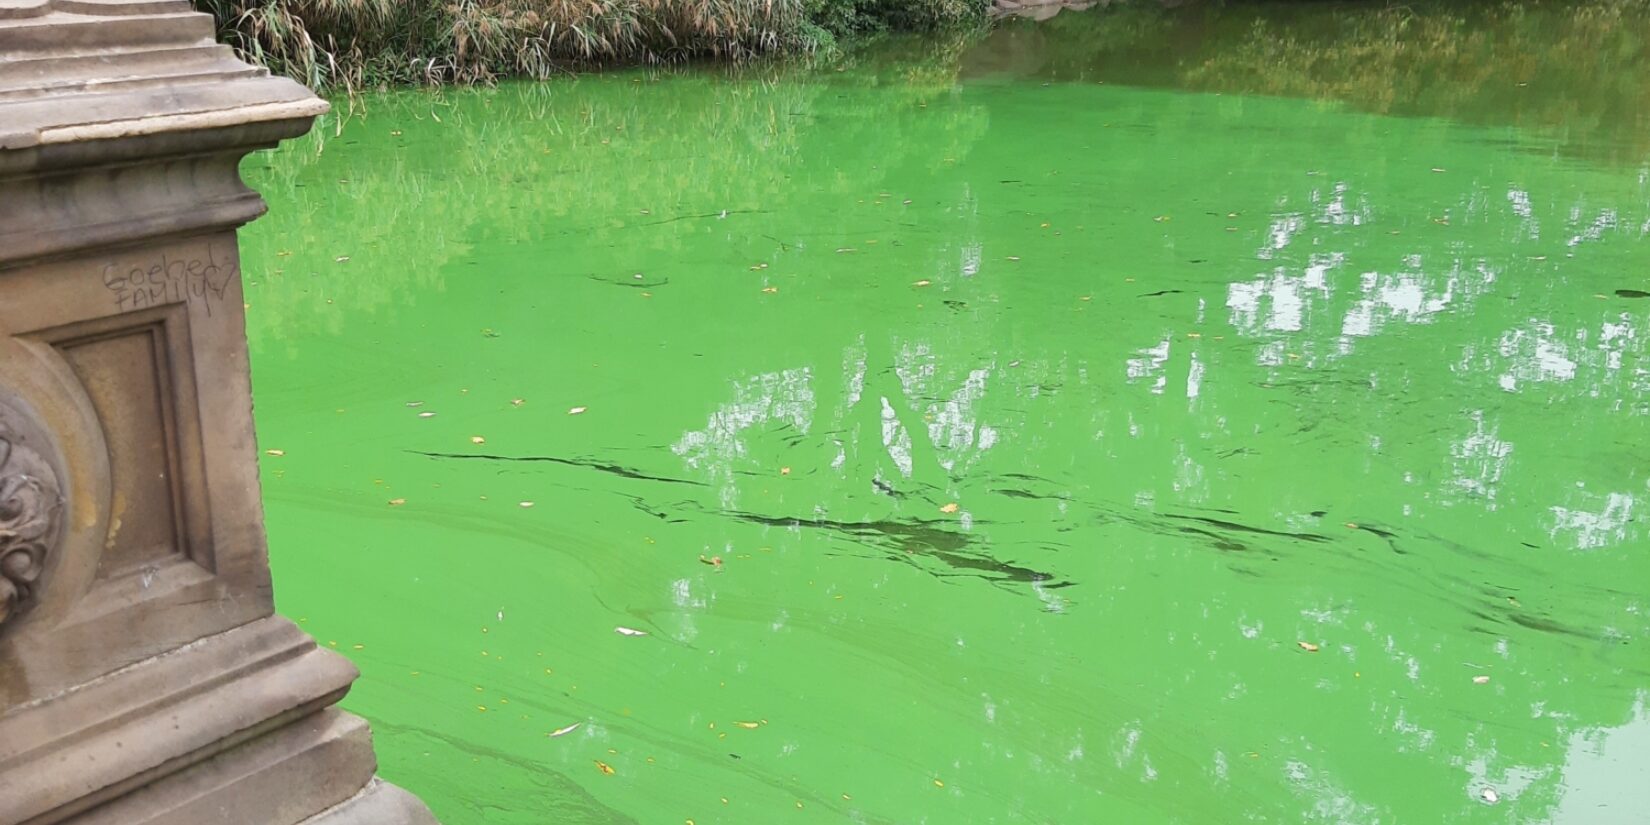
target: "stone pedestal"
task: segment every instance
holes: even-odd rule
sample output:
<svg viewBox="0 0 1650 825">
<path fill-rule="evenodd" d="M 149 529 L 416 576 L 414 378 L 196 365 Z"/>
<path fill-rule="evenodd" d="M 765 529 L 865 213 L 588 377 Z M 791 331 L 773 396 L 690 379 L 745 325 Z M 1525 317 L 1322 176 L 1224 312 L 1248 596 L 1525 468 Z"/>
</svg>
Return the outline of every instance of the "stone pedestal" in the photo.
<svg viewBox="0 0 1650 825">
<path fill-rule="evenodd" d="M 376 764 L 366 723 L 331 706 L 348 691 L 358 671 L 274 613 L 259 495 L 236 230 L 266 207 L 237 175 L 244 154 L 303 133 L 327 106 L 300 85 L 247 66 L 213 41 L 213 22 L 181 0 L 0 0 L 0 825 L 192 823 L 251 825 L 434 822 L 417 799 L 374 778 Z"/>
</svg>

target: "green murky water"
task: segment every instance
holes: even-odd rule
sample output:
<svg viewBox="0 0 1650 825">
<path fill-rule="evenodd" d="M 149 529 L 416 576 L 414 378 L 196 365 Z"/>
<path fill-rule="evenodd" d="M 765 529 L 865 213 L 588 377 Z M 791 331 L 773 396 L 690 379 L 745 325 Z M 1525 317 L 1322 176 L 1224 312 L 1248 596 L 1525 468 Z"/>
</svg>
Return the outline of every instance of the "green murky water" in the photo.
<svg viewBox="0 0 1650 825">
<path fill-rule="evenodd" d="M 1365 17 L 1320 6 L 1291 37 L 1373 61 L 1372 77 L 1288 76 L 1247 14 L 1284 32 L 1282 12 L 1226 10 L 1189 17 L 1074 15 L 908 56 L 739 75 L 617 73 L 537 86 L 381 96 L 246 170 L 274 207 L 245 237 L 260 446 L 269 528 L 281 609 L 364 670 L 346 705 L 373 720 L 385 776 L 420 793 L 447 823 L 1633 823 L 1650 807 L 1650 501 L 1649 160 L 1637 81 L 1587 86 L 1586 77 L 1646 72 L 1636 52 L 1605 49 L 1579 24 L 1538 52 L 1466 78 L 1441 69 L 1417 99 L 1358 44 Z M 1491 20 L 1489 53 L 1553 29 L 1550 18 Z"/>
</svg>

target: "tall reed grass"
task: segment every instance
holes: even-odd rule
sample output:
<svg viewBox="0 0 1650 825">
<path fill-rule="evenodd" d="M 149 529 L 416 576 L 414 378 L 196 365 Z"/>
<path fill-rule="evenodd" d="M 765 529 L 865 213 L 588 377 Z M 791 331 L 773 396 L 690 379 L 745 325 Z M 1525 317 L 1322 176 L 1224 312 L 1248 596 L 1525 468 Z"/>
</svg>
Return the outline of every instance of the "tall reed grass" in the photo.
<svg viewBox="0 0 1650 825">
<path fill-rule="evenodd" d="M 697 57 L 743 59 L 766 53 L 805 52 L 831 48 L 840 36 L 884 28 L 931 29 L 983 19 L 990 0 L 196 0 L 197 5 L 217 18 L 221 38 L 248 59 L 318 88 L 353 88 L 393 84 L 477 83 L 505 76 L 545 77 L 561 71 L 599 64 L 668 62 Z"/>
</svg>

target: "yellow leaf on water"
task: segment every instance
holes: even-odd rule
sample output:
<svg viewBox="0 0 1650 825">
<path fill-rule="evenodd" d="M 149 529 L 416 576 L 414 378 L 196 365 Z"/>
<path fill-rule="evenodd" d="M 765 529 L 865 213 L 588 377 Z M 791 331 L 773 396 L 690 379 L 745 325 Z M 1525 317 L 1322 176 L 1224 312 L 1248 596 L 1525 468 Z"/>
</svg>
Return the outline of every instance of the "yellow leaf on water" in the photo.
<svg viewBox="0 0 1650 825">
<path fill-rule="evenodd" d="M 568 410 L 568 415 L 578 415 L 586 412 L 587 408 L 583 406 L 575 406 Z"/>
<path fill-rule="evenodd" d="M 606 763 L 599 760 L 593 760 L 599 771 L 606 775 L 613 775 L 616 773 L 614 769 Z"/>
<path fill-rule="evenodd" d="M 473 444 L 477 444 L 478 445 L 483 444 L 487 441 L 484 437 L 477 435 L 479 436 L 472 436 L 470 440 Z"/>
<path fill-rule="evenodd" d="M 1316 652 L 1320 649 L 1319 645 L 1305 641 L 1299 641 L 1298 646 L 1303 650 L 1307 652 Z"/>
<path fill-rule="evenodd" d="M 402 505 L 406 503 L 406 499 L 402 498 L 398 498 L 389 500 L 388 504 L 392 506 L 398 506 Z"/>
<path fill-rule="evenodd" d="M 761 291 L 767 294 L 774 294 L 778 292 L 778 287 L 774 286 L 764 287 Z"/>
<path fill-rule="evenodd" d="M 270 449 L 265 451 L 268 456 L 280 457 L 285 455 L 284 450 L 276 449 Z"/>
<path fill-rule="evenodd" d="M 760 726 L 758 722 L 744 721 L 736 722 L 736 726 L 747 729 L 755 729 Z"/>
<path fill-rule="evenodd" d="M 791 468 L 787 466 L 780 469 L 780 475 L 789 475 L 791 472 Z"/>
<path fill-rule="evenodd" d="M 940 512 L 949 514 L 957 512 L 959 508 L 958 504 L 954 502 L 951 502 L 944 505 L 939 508 Z"/>
<path fill-rule="evenodd" d="M 941 788 L 945 787 L 945 783 L 941 780 L 937 778 L 933 780 L 933 784 L 937 787 Z"/>
<path fill-rule="evenodd" d="M 922 279 L 914 282 L 913 286 L 920 287 L 925 287 L 931 285 L 931 281 L 927 279 Z"/>
</svg>

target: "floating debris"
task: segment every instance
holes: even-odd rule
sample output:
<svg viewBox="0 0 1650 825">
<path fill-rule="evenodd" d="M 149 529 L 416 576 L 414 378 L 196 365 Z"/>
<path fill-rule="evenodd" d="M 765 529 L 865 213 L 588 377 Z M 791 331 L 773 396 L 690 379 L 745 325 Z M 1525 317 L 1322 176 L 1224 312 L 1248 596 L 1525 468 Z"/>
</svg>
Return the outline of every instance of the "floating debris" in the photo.
<svg viewBox="0 0 1650 825">
<path fill-rule="evenodd" d="M 280 449 L 270 449 L 266 450 L 266 454 L 270 456 L 276 457 L 280 457 L 285 455 L 285 451 Z"/>
<path fill-rule="evenodd" d="M 622 626 L 615 627 L 615 632 L 621 635 L 635 637 L 645 636 L 650 635 L 645 631 Z"/>
<path fill-rule="evenodd" d="M 951 502 L 943 505 L 939 508 L 940 512 L 948 514 L 955 513 L 959 510 L 959 505 L 955 502 Z"/>
<path fill-rule="evenodd" d="M 567 726 L 558 729 L 547 734 L 547 736 L 553 738 L 563 736 L 576 730 L 582 726 L 582 722 L 576 722 Z"/>
<path fill-rule="evenodd" d="M 616 773 L 615 769 L 606 763 L 599 760 L 593 760 L 599 771 L 606 775 L 613 775 Z"/>
<path fill-rule="evenodd" d="M 396 498 L 388 501 L 389 506 L 400 506 L 406 503 L 406 498 Z"/>
<path fill-rule="evenodd" d="M 485 444 L 487 440 L 482 436 L 477 435 L 470 438 L 471 443 L 478 445 Z"/>
<path fill-rule="evenodd" d="M 568 409 L 568 415 L 577 415 L 582 414 L 587 411 L 587 407 L 581 406 L 576 406 Z"/>
<path fill-rule="evenodd" d="M 1319 645 L 1305 641 L 1299 641 L 1298 646 L 1303 650 L 1307 652 L 1317 652 L 1321 649 Z"/>
<path fill-rule="evenodd" d="M 1486 675 L 1480 675 L 1472 678 L 1473 683 L 1481 685 L 1489 683 L 1490 677 Z"/>
</svg>

